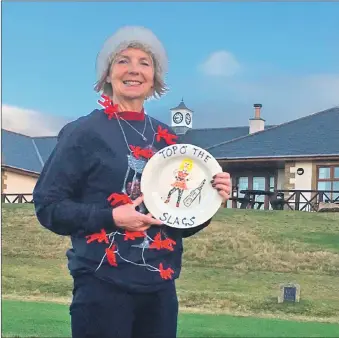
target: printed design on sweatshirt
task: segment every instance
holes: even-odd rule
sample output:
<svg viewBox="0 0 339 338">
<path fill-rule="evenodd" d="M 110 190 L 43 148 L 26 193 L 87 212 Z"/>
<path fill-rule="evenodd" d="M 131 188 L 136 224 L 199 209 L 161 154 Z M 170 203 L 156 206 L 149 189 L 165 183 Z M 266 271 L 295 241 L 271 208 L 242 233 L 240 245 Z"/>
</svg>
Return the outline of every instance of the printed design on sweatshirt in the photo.
<svg viewBox="0 0 339 338">
<path fill-rule="evenodd" d="M 174 251 L 174 247 L 177 243 L 172 239 L 168 238 L 163 228 L 152 238 L 148 235 L 147 231 L 137 231 L 133 232 L 124 230 L 118 230 L 107 234 L 104 228 L 100 232 L 86 236 L 87 244 L 95 242 L 106 244 L 105 253 L 97 268 L 98 271 L 106 259 L 109 265 L 113 267 L 118 267 L 117 256 L 123 261 L 137 266 L 145 268 L 150 271 L 159 273 L 160 277 L 165 280 L 171 279 L 174 271 L 170 266 L 166 266 L 164 262 L 160 262 L 158 266 L 153 266 L 147 263 L 144 256 L 145 250 L 161 250 Z M 108 202 L 114 207 L 126 204 L 133 204 L 133 200 L 140 196 L 140 178 L 147 161 L 152 157 L 157 150 L 153 145 L 155 141 L 159 143 L 163 141 L 168 145 L 175 144 L 175 141 L 178 137 L 159 125 L 155 132 L 151 120 L 149 119 L 151 127 L 154 133 L 152 143 L 144 147 L 142 147 L 128 144 L 124 131 L 120 125 L 128 149 L 127 160 L 128 165 L 125 175 L 121 192 L 114 192 L 107 198 Z M 140 256 L 142 263 L 133 262 L 128 260 L 120 254 L 118 241 L 116 240 L 117 236 L 123 236 L 123 240 L 131 243 L 131 247 L 140 249 Z M 105 108 L 104 111 L 110 121 L 114 117 L 118 118 L 118 105 L 114 105 L 108 96 L 102 95 L 103 101 L 97 101 Z M 146 213 L 147 211 L 143 203 L 138 208 L 140 213 Z M 130 182 L 129 180 L 131 175 L 133 176 Z"/>
<path fill-rule="evenodd" d="M 147 162 L 147 160 L 151 158 L 156 151 L 152 144 L 144 148 L 137 146 L 129 145 L 130 154 L 127 155 L 127 162 L 128 164 L 123 183 L 122 190 L 121 188 L 122 193 L 127 195 L 131 198 L 134 199 L 140 195 L 140 177 Z M 142 203 L 139 207 L 139 212 L 145 212 L 146 210 L 145 206 Z M 132 181 L 127 183 L 129 177 L 131 172 L 133 173 Z M 134 198 L 132 196 L 133 193 Z"/>
</svg>

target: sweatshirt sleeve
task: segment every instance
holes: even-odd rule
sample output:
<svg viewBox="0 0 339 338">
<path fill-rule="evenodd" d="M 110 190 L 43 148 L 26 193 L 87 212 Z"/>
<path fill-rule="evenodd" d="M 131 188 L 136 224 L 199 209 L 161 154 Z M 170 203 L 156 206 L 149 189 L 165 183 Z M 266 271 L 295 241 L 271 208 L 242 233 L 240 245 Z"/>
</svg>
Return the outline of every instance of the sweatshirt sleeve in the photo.
<svg viewBox="0 0 339 338">
<path fill-rule="evenodd" d="M 77 201 L 77 197 L 86 179 L 86 175 L 89 169 L 89 158 L 86 154 L 86 142 L 83 141 L 82 133 L 74 129 L 69 134 L 62 130 L 59 135 L 57 144 L 45 165 L 38 180 L 33 192 L 33 198 L 36 214 L 40 224 L 53 232 L 57 234 L 66 236 L 78 233 L 93 233 L 98 232 L 103 228 L 108 230 L 115 227 L 112 215 L 112 207 L 81 203 Z"/>
</svg>

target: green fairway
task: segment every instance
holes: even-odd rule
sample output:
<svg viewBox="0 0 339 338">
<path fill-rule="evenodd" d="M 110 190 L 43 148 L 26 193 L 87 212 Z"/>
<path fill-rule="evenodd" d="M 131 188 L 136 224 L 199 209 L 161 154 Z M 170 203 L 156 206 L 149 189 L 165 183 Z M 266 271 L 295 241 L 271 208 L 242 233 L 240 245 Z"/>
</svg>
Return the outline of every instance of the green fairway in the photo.
<svg viewBox="0 0 339 338">
<path fill-rule="evenodd" d="M 224 315 L 181 314 L 179 320 L 178 337 L 339 337 L 339 325 L 335 324 L 306 322 L 287 321 L 271 319 L 260 319 L 245 317 L 236 317 Z M 54 303 L 25 302 L 4 300 L 2 305 L 3 309 L 2 319 L 3 337 L 70 337 L 70 321 L 69 317 L 68 306 Z"/>
</svg>

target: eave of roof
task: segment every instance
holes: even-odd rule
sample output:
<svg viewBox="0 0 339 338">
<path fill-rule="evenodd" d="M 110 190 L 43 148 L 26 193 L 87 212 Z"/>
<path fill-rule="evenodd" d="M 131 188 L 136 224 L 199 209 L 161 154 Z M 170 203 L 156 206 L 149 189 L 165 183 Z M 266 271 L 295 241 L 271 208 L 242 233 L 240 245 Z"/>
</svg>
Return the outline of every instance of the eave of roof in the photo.
<svg viewBox="0 0 339 338">
<path fill-rule="evenodd" d="M 2 164 L 1 167 L 5 169 L 8 169 L 9 171 L 13 171 L 17 172 L 18 171 L 28 174 L 33 174 L 33 176 L 39 176 L 40 174 L 40 172 L 32 171 L 22 168 L 20 168 L 4 164 Z"/>
</svg>

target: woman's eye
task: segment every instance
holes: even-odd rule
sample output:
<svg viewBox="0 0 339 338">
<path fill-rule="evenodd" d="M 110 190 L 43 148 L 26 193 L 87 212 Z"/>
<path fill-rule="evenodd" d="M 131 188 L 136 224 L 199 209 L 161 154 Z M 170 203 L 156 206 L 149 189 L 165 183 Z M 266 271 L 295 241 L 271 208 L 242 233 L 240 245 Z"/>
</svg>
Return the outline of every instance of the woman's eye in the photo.
<svg viewBox="0 0 339 338">
<path fill-rule="evenodd" d="M 149 66 L 149 63 L 145 62 L 142 62 L 142 65 Z"/>
<path fill-rule="evenodd" d="M 127 60 L 125 59 L 121 59 L 123 60 L 119 60 L 118 63 L 120 64 L 127 63 Z"/>
</svg>

